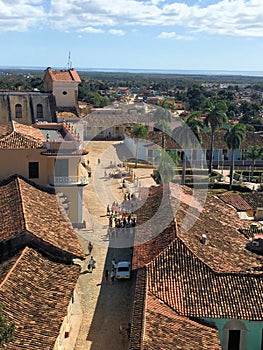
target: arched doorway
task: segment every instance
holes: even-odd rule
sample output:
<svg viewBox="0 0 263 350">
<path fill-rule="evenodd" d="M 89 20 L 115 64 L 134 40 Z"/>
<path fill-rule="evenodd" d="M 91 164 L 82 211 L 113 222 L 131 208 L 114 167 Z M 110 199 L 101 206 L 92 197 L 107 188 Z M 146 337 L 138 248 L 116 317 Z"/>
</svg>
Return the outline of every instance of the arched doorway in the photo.
<svg viewBox="0 0 263 350">
<path fill-rule="evenodd" d="M 238 320 L 231 320 L 224 325 L 223 330 L 223 349 L 226 350 L 246 350 L 246 345 L 247 329 L 245 325 L 242 321 Z"/>
</svg>

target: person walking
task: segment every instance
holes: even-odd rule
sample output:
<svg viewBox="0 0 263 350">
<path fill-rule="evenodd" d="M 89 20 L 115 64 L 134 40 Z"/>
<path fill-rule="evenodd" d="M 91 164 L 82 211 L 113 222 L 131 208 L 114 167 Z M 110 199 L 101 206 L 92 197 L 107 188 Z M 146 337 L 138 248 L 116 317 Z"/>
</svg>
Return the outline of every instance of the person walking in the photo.
<svg viewBox="0 0 263 350">
<path fill-rule="evenodd" d="M 108 285 L 108 282 L 109 272 L 107 268 L 105 271 L 105 276 L 104 277 L 106 285 L 107 283 Z"/>
<path fill-rule="evenodd" d="M 110 275 L 111 280 L 111 284 L 114 284 L 115 276 L 115 270 L 113 267 Z"/>
<path fill-rule="evenodd" d="M 92 257 L 94 256 L 91 256 L 88 267 L 88 269 L 92 274 L 93 269 L 95 268 L 95 264 L 96 262 L 94 258 Z"/>
<path fill-rule="evenodd" d="M 89 256 L 91 254 L 93 247 L 92 243 L 90 242 L 92 241 L 89 241 L 88 248 Z"/>
<path fill-rule="evenodd" d="M 112 269 L 114 269 L 114 271 L 115 271 L 117 267 L 117 263 L 114 257 L 112 260 Z"/>
</svg>

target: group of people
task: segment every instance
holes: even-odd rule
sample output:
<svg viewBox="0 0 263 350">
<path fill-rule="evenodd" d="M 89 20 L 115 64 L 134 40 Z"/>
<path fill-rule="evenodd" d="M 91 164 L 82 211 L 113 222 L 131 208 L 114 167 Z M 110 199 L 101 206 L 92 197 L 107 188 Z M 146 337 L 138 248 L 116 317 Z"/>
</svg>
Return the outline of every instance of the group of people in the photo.
<svg viewBox="0 0 263 350">
<path fill-rule="evenodd" d="M 113 227 L 118 228 L 135 227 L 136 225 L 136 220 L 131 211 L 126 211 L 125 208 L 120 206 L 117 201 L 115 203 L 115 201 L 112 203 L 111 210 L 109 204 L 107 207 L 107 215 L 109 218 L 109 227 L 111 228 Z"/>
<path fill-rule="evenodd" d="M 117 262 L 114 257 L 112 260 L 112 265 L 110 273 L 108 269 L 105 270 L 105 273 L 104 278 L 106 285 L 108 282 L 110 276 L 111 284 L 114 284 L 116 273 L 117 266 Z M 94 268 L 95 270 L 95 267 L 96 261 L 93 256 L 90 256 L 89 262 L 88 265 L 88 270 L 91 274 Z M 93 245 L 90 240 L 88 244 L 88 255 L 91 255 L 93 249 Z"/>
</svg>

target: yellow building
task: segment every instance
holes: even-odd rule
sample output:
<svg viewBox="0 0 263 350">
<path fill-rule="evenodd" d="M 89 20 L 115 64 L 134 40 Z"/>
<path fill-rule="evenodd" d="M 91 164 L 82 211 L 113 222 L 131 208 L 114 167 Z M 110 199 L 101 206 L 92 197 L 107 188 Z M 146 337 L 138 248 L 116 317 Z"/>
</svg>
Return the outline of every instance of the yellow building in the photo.
<svg viewBox="0 0 263 350">
<path fill-rule="evenodd" d="M 83 186 L 88 185 L 88 175 L 86 170 L 82 164 L 82 148 L 79 136 L 75 134 L 73 128 L 64 123 L 60 124 L 54 123 L 40 123 L 33 126 L 29 126 L 12 121 L 12 122 L 0 126 L 0 161 L 2 165 L 0 172 L 0 179 L 4 179 L 14 174 L 18 174 L 40 185 L 44 186 L 53 187 L 60 196 L 63 202 L 64 206 L 73 225 L 82 224 L 82 200 Z"/>
<path fill-rule="evenodd" d="M 12 120 L 16 121 L 20 123 L 29 125 L 33 124 L 37 121 L 56 122 L 56 110 L 55 99 L 52 93 L 34 92 L 13 92 L 9 91 L 3 92 L 3 90 L 0 94 L 0 124 L 5 124 Z"/>
<path fill-rule="evenodd" d="M 52 92 L 55 98 L 56 102 L 56 106 L 57 110 L 62 111 L 60 110 L 71 111 L 75 109 L 75 113 L 79 114 L 78 99 L 78 86 L 81 81 L 80 77 L 75 69 L 59 70 L 53 70 L 52 68 L 48 67 L 45 72 L 43 83 L 45 91 Z"/>
</svg>

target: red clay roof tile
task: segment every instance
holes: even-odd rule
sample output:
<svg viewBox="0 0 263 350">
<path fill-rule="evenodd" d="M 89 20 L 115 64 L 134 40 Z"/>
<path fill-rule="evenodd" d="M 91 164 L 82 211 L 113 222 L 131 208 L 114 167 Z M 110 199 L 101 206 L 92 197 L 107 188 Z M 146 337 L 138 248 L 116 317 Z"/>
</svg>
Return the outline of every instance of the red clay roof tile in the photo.
<svg viewBox="0 0 263 350">
<path fill-rule="evenodd" d="M 256 321 L 263 319 L 263 305 L 261 301 L 261 295 L 263 295 L 263 273 L 256 275 L 248 272 L 240 273 L 218 273 L 214 271 L 205 264 L 178 238 L 170 244 L 168 248 L 151 263 L 147 266 L 148 288 L 156 297 L 160 299 L 181 315 L 190 317 L 207 318 L 238 318 Z"/>
<path fill-rule="evenodd" d="M 39 129 L 35 128 L 31 126 L 22 124 L 13 121 L 5 125 L 0 125 L 0 149 L 23 149 L 40 148 L 44 147 L 45 138 Z"/>
<path fill-rule="evenodd" d="M 81 80 L 76 70 L 75 69 L 59 70 L 52 70 L 51 68 L 47 68 L 49 69 L 47 70 L 50 75 L 51 79 L 54 81 L 64 81 L 68 82 L 73 81 L 71 82 L 76 82 L 80 83 L 81 81 Z"/>
<path fill-rule="evenodd" d="M 0 236 L 0 240 L 7 240 L 26 231 L 35 237 L 63 252 L 73 256 L 83 258 L 84 254 L 77 237 L 77 235 L 65 213 L 56 195 L 50 193 L 38 186 L 32 184 L 21 177 L 17 176 L 13 176 L 8 179 L 0 183 L 0 219 L 1 223 Z"/>
<path fill-rule="evenodd" d="M 3 264 L 0 265 L 1 284 L 0 285 L 0 302 L 5 306 L 3 311 L 9 322 L 15 322 L 14 339 L 12 342 L 5 344 L 5 349 L 10 350 L 24 349 L 26 350 L 53 349 L 61 327 L 63 319 L 67 314 L 67 309 L 80 272 L 80 266 L 60 264 L 49 260 L 34 250 L 26 247 L 20 254 L 8 260 L 5 265 L 9 264 L 9 271 L 5 269 Z"/>
<path fill-rule="evenodd" d="M 245 211 L 250 210 L 252 209 L 250 205 L 242 198 L 242 196 L 236 193 L 227 193 L 225 194 L 219 195 L 218 197 L 226 203 L 232 206 L 238 211 Z"/>
<path fill-rule="evenodd" d="M 169 350 L 179 349 L 190 350 L 196 349 L 209 350 L 221 349 L 218 331 L 215 329 L 201 324 L 179 315 L 160 300 L 152 295 L 151 293 L 148 293 L 147 300 L 145 335 L 143 344 L 143 348 L 146 350 L 162 349 Z"/>
</svg>

